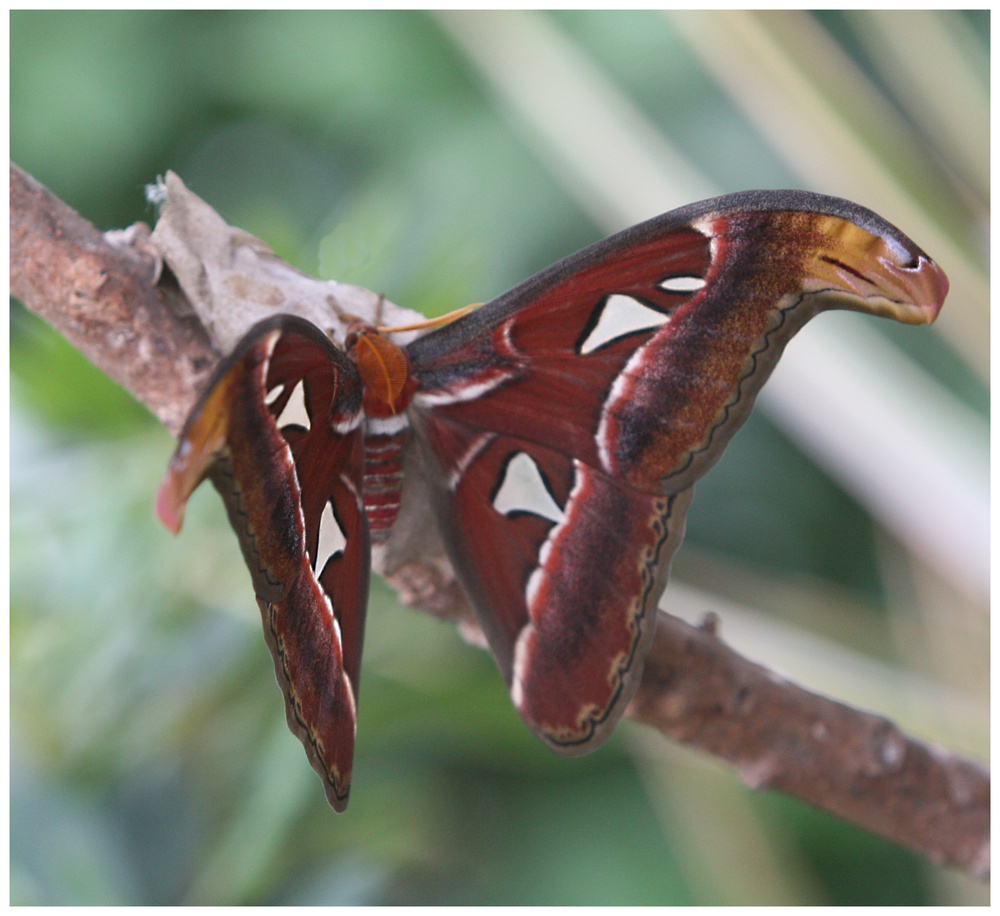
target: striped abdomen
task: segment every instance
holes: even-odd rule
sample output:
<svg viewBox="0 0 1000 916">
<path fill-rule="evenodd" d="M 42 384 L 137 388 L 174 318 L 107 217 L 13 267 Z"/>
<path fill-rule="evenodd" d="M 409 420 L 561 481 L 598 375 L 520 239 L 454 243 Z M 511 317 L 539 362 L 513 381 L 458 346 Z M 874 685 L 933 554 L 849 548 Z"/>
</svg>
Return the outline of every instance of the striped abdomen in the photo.
<svg viewBox="0 0 1000 916">
<path fill-rule="evenodd" d="M 363 487 L 364 502 L 373 544 L 384 542 L 398 514 L 402 481 L 402 452 L 408 436 L 409 428 L 402 428 L 395 432 L 379 435 L 369 431 L 365 441 L 365 467 Z"/>
</svg>

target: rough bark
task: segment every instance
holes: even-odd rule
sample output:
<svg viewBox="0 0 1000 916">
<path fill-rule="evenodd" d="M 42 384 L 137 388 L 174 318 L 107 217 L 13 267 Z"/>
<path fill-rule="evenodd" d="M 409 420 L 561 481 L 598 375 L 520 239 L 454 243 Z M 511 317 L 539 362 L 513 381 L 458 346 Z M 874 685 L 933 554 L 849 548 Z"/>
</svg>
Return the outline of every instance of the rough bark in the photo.
<svg viewBox="0 0 1000 916">
<path fill-rule="evenodd" d="M 184 308 L 182 294 L 161 272 L 156 254 L 144 243 L 150 232 L 143 224 L 111 237 L 120 243 L 113 246 L 107 237 L 27 174 L 12 164 L 10 172 L 10 293 L 63 334 L 72 345 L 151 410 L 176 435 L 198 393 L 219 357 L 190 307 Z"/>
<path fill-rule="evenodd" d="M 734 652 L 716 635 L 714 625 L 697 628 L 661 611 L 655 641 L 648 657 L 641 686 L 627 714 L 669 737 L 728 762 L 750 788 L 779 790 L 918 852 L 936 864 L 953 864 L 981 878 L 989 875 L 990 783 L 988 770 L 947 750 L 930 747 L 905 735 L 889 720 L 811 692 Z"/>
</svg>

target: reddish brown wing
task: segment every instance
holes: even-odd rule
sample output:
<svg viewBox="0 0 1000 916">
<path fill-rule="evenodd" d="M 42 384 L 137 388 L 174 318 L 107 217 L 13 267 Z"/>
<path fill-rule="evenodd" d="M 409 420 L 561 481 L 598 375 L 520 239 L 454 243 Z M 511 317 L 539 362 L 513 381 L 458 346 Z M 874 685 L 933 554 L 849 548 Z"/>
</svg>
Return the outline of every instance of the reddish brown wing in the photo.
<svg viewBox="0 0 1000 916">
<path fill-rule="evenodd" d="M 551 747 L 566 754 L 583 753 L 606 739 L 634 692 L 654 629 L 655 609 L 681 538 L 692 483 L 712 465 L 747 414 L 788 339 L 812 316 L 826 307 L 852 308 L 916 324 L 934 320 L 948 286 L 943 274 L 914 244 L 878 216 L 847 202 L 800 192 L 757 192 L 704 201 L 633 228 L 561 262 L 465 319 L 416 341 L 408 348 L 420 387 L 411 412 L 425 460 L 436 467 L 436 510 L 453 559 L 523 718 Z"/>
<path fill-rule="evenodd" d="M 335 810 L 344 810 L 348 801 L 356 726 L 356 707 L 370 567 L 370 544 L 361 491 L 364 461 L 361 382 L 354 364 L 309 322 L 283 315 L 255 326 L 221 365 L 188 422 L 157 499 L 157 510 L 165 525 L 176 532 L 180 528 L 184 505 L 192 490 L 207 476 L 222 495 L 252 577 L 278 679 L 284 692 L 289 726 L 300 738 Z"/>
</svg>

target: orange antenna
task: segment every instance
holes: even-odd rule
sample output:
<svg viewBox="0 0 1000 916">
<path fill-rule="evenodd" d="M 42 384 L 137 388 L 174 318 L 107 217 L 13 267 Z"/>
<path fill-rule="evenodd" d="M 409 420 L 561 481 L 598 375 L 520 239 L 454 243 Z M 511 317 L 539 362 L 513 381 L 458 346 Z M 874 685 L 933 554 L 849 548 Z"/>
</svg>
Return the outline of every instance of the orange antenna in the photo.
<svg viewBox="0 0 1000 916">
<path fill-rule="evenodd" d="M 389 333 L 431 329 L 443 326 L 451 323 L 479 308 L 484 303 L 474 303 L 451 312 L 446 315 L 409 325 L 388 327 L 377 326 L 376 330 L 380 333 Z"/>
</svg>

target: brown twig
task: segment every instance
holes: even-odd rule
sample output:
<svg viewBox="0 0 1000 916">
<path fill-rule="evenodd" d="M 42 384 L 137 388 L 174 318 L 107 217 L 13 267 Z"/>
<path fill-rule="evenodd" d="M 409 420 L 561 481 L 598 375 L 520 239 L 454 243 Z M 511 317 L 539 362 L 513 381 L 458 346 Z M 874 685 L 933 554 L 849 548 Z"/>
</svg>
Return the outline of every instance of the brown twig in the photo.
<svg viewBox="0 0 1000 916">
<path fill-rule="evenodd" d="M 154 283 L 159 270 L 155 256 L 144 249 L 142 242 L 149 230 L 144 226 L 131 233 L 131 245 L 114 248 L 100 231 L 12 163 L 10 169 L 10 261 L 11 293 L 60 332 L 76 348 L 153 412 L 176 436 L 196 396 L 218 358 L 204 330 L 187 307 L 190 317 L 181 317 L 181 310 L 168 301 L 181 295 L 167 283 Z"/>
<path fill-rule="evenodd" d="M 662 612 L 641 685 L 627 713 L 681 743 L 693 746 L 729 763 L 749 786 L 783 791 L 921 853 L 934 863 L 953 865 L 981 878 L 989 874 L 989 774 L 984 768 L 950 753 L 934 750 L 904 735 L 890 721 L 809 692 L 738 655 L 720 640 L 712 627 L 695 628 Z M 11 169 L 11 291 L 157 415 L 175 434 L 218 357 L 196 319 L 178 317 L 184 295 L 166 280 L 157 281 L 156 258 L 144 253 L 142 230 L 131 233 L 131 246 L 112 246 L 100 232 L 13 165 Z M 442 616 L 463 617 L 464 596 L 456 595 L 453 582 L 429 561 L 408 566 L 395 582 L 407 602 Z"/>
<path fill-rule="evenodd" d="M 717 637 L 713 627 L 696 628 L 661 611 L 655 642 L 648 656 L 640 689 L 627 714 L 684 744 L 698 748 L 729 763 L 751 789 L 775 789 L 801 799 L 918 852 L 937 864 L 951 864 L 983 878 L 989 874 L 990 774 L 981 766 L 944 750 L 933 749 L 905 735 L 890 721 L 806 690 L 737 654 Z"/>
</svg>

